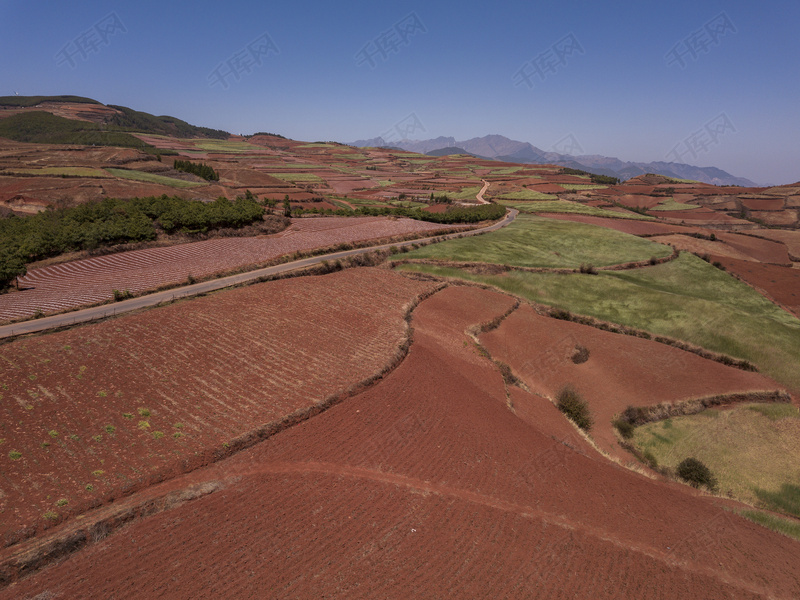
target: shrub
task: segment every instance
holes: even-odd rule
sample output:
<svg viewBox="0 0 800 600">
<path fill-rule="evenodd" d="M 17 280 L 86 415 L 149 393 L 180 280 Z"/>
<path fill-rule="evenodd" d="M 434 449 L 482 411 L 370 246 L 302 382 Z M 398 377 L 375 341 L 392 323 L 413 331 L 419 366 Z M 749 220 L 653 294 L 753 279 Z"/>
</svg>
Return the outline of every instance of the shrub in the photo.
<svg viewBox="0 0 800 600">
<path fill-rule="evenodd" d="M 580 345 L 576 345 L 573 353 L 571 359 L 574 364 L 582 364 L 588 361 L 590 353 L 588 349 Z"/>
<path fill-rule="evenodd" d="M 717 480 L 706 465 L 696 458 L 690 457 L 683 460 L 677 467 L 677 475 L 682 479 L 694 487 L 698 488 L 702 486 L 706 486 L 712 491 L 716 489 L 717 485 Z"/>
<path fill-rule="evenodd" d="M 617 429 L 622 437 L 627 440 L 632 438 L 634 434 L 635 426 L 623 418 L 619 418 L 613 422 L 614 427 Z"/>
<path fill-rule="evenodd" d="M 127 299 L 129 299 L 133 297 L 132 293 L 128 290 L 121 291 L 116 289 L 112 289 L 113 296 L 115 301 L 121 301 Z"/>
<path fill-rule="evenodd" d="M 557 396 L 557 407 L 563 413 L 580 428 L 586 431 L 590 430 L 593 424 L 593 419 L 589 410 L 588 404 L 575 389 L 570 386 L 565 386 L 559 392 Z"/>
</svg>

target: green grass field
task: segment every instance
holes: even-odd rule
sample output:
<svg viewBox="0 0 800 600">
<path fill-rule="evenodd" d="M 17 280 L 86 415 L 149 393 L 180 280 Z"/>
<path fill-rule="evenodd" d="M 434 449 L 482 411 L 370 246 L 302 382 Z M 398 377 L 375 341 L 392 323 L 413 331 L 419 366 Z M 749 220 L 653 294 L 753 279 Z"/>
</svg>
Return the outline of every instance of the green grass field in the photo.
<svg viewBox="0 0 800 600">
<path fill-rule="evenodd" d="M 188 188 L 206 185 L 206 183 L 186 181 L 173 178 L 145 172 L 132 170 L 111 168 L 105 170 L 117 177 L 133 180 L 170 186 L 177 188 Z"/>
<path fill-rule="evenodd" d="M 514 167 L 509 167 L 497 169 L 493 170 L 488 174 L 492 176 L 507 175 L 511 175 L 526 167 L 518 166 Z"/>
<path fill-rule="evenodd" d="M 316 143 L 310 143 L 297 146 L 296 148 L 300 149 L 323 148 L 338 148 L 338 145 L 328 143 L 318 142 Z"/>
<path fill-rule="evenodd" d="M 501 230 L 480 236 L 457 239 L 422 247 L 409 253 L 405 257 L 472 262 L 485 262 L 526 267 L 577 268 L 584 264 L 604 266 L 668 256 L 672 253 L 671 248 L 641 238 L 598 226 L 525 215 L 519 215 L 515 221 Z"/>
<path fill-rule="evenodd" d="M 457 269 L 448 269 L 425 265 L 404 265 L 403 269 L 416 270 L 449 277 L 457 277 L 490 284 L 533 301 L 687 341 L 708 349 L 751 361 L 764 373 L 795 390 L 800 390 L 800 320 L 772 304 L 750 287 L 691 254 L 682 253 L 678 259 L 661 265 L 636 270 L 605 272 L 595 275 L 572 274 L 568 275 L 512 272 L 497 276 L 471 274 Z"/>
<path fill-rule="evenodd" d="M 534 200 L 538 201 L 545 200 L 558 200 L 557 196 L 553 194 L 548 194 L 526 189 L 502 194 L 497 198 L 504 200 Z"/>
<path fill-rule="evenodd" d="M 581 190 L 607 189 L 610 186 L 598 184 L 576 184 L 564 183 L 558 185 L 568 190 L 574 190 L 576 191 Z"/>
<path fill-rule="evenodd" d="M 694 457 L 706 464 L 718 480 L 720 492 L 759 506 L 800 517 L 800 497 L 797 486 L 800 481 L 800 463 L 796 460 L 800 453 L 800 417 L 796 406 L 776 404 L 772 405 L 741 405 L 729 410 L 708 410 L 695 415 L 673 418 L 640 426 L 635 429 L 633 442 L 640 450 L 649 452 L 657 461 L 659 465 L 674 468 L 685 458 Z"/>
<path fill-rule="evenodd" d="M 191 139 L 189 140 L 184 140 L 192 143 L 198 148 L 208 152 L 223 153 L 244 153 L 253 152 L 260 153 L 264 151 L 262 147 L 245 142 L 237 141 L 220 140 L 210 139 Z"/>
<path fill-rule="evenodd" d="M 483 187 L 482 185 L 477 185 L 479 186 L 474 186 L 463 188 L 458 192 L 444 192 L 451 200 L 456 200 L 460 201 L 465 200 L 475 200 L 477 195 Z"/>
<path fill-rule="evenodd" d="M 652 211 L 673 211 L 688 210 L 700 208 L 700 205 L 684 203 L 680 203 L 671 198 L 667 198 L 667 199 L 649 210 Z"/>
<path fill-rule="evenodd" d="M 631 212 L 627 212 L 611 211 L 585 205 L 580 203 L 563 200 L 543 201 L 528 202 L 510 201 L 501 198 L 497 201 L 506 206 L 512 207 L 517 209 L 521 212 L 534 214 L 539 213 L 565 213 L 614 218 L 621 218 L 639 220 L 653 220 L 653 217 Z"/>
<path fill-rule="evenodd" d="M 323 182 L 322 178 L 314 174 L 308 173 L 268 173 L 272 176 L 286 181 L 297 182 L 308 182 L 319 183 Z"/>
</svg>

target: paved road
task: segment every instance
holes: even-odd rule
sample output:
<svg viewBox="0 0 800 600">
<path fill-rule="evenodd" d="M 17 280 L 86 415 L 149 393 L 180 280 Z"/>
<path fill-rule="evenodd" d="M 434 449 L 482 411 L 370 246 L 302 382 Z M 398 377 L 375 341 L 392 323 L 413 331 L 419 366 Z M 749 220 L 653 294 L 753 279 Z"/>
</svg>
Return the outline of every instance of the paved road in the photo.
<svg viewBox="0 0 800 600">
<path fill-rule="evenodd" d="M 0 326 L 0 339 L 96 320 L 179 299 L 194 296 L 232 286 L 267 276 L 279 274 L 317 264 L 323 261 L 333 261 L 383 248 L 409 246 L 434 239 L 430 237 L 397 243 L 363 248 L 317 256 L 221 278 L 151 294 L 115 303 L 19 323 Z M 449 239 L 459 236 L 469 236 L 497 230 L 508 225 L 516 218 L 518 211 L 511 208 L 502 221 L 486 227 L 470 231 L 451 234 L 442 237 Z"/>
</svg>

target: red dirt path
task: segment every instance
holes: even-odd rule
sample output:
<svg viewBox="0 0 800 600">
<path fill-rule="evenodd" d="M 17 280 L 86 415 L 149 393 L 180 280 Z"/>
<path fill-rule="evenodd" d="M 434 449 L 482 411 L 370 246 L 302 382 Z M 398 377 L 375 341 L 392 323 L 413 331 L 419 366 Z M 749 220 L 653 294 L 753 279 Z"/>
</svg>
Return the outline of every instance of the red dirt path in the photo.
<svg viewBox="0 0 800 600">
<path fill-rule="evenodd" d="M 38 308 L 45 314 L 106 301 L 113 298 L 113 289 L 135 293 L 186 281 L 189 275 L 199 278 L 267 261 L 294 252 L 399 235 L 437 231 L 443 229 L 441 225 L 408 219 L 393 219 L 382 217 L 324 218 L 296 219 L 288 229 L 276 235 L 242 238 L 220 238 L 168 247 L 151 248 L 80 260 L 31 270 L 19 281 L 23 291 L 0 295 L 0 322 L 33 316 Z"/>
<path fill-rule="evenodd" d="M 611 464 L 594 452 L 571 449 L 547 429 L 522 421 L 507 408 L 502 380 L 495 368 L 474 349 L 462 328 L 493 318 L 510 306 L 507 297 L 471 288 L 450 288 L 423 302 L 414 314 L 415 340 L 409 357 L 378 386 L 237 456 L 183 478 L 183 482 L 220 482 L 224 489 L 139 522 L 1 592 L 0 598 L 42 597 L 57 598 L 94 597 L 379 598 L 796 598 L 800 593 L 800 570 L 795 542 L 718 508 L 716 499 L 699 496 L 689 488 L 652 481 Z"/>
</svg>

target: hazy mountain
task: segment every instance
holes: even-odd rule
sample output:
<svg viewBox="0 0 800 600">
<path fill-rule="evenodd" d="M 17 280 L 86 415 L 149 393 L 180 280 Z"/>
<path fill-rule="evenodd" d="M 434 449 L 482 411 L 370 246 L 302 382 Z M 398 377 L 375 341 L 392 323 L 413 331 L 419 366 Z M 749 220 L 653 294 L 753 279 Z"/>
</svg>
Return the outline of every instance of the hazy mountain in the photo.
<svg viewBox="0 0 800 600">
<path fill-rule="evenodd" d="M 716 185 L 737 185 L 747 187 L 758 187 L 755 183 L 745 178 L 737 177 L 715 167 L 698 167 L 686 164 L 659 161 L 647 163 L 639 162 L 625 162 L 617 158 L 598 155 L 580 155 L 576 156 L 545 151 L 529 143 L 513 140 L 501 135 L 489 135 L 458 142 L 452 137 L 440 137 L 428 140 L 393 140 L 389 142 L 380 137 L 367 140 L 358 140 L 350 145 L 379 147 L 390 146 L 413 152 L 429 154 L 433 151 L 445 149 L 449 151 L 455 148 L 477 156 L 503 161 L 530 164 L 552 164 L 584 170 L 593 173 L 618 177 L 623 180 L 647 173 L 654 173 L 681 179 L 689 179 Z"/>
</svg>

